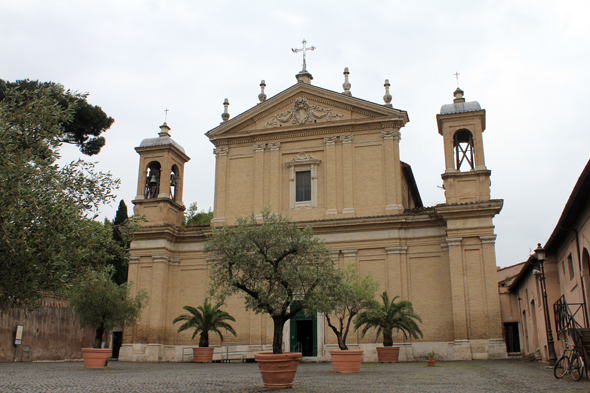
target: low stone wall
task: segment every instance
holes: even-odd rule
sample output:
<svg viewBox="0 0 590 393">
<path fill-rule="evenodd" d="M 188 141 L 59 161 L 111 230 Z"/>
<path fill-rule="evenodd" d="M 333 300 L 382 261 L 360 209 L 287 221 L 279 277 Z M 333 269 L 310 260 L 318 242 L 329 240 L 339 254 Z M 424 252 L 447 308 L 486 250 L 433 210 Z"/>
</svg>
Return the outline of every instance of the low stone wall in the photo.
<svg viewBox="0 0 590 393">
<path fill-rule="evenodd" d="M 393 343 L 400 347 L 399 362 L 416 361 L 426 361 L 427 353 L 434 350 L 438 360 L 466 360 L 499 359 L 507 358 L 506 348 L 503 339 L 483 339 L 479 340 L 459 340 L 447 342 L 433 342 Z M 192 361 L 192 352 L 188 349 L 192 347 L 187 345 L 140 344 L 123 344 L 120 352 L 119 361 L 161 362 L 173 362 Z M 214 360 L 221 359 L 226 350 L 229 352 L 243 354 L 245 359 L 253 359 L 255 352 L 272 351 L 272 345 L 233 345 L 229 346 L 215 347 Z M 349 349 L 364 349 L 363 362 L 378 362 L 376 346 L 382 346 L 381 342 L 374 344 L 348 344 Z M 325 344 L 316 357 L 304 358 L 304 361 L 331 362 L 330 350 L 337 350 L 338 346 L 334 344 Z"/>
<path fill-rule="evenodd" d="M 33 311 L 29 311 L 22 309 L 16 309 L 0 310 L 0 362 L 14 362 L 16 354 L 16 361 L 82 359 L 81 347 L 92 347 L 95 331 L 91 328 L 80 329 L 78 314 L 68 305 L 66 300 L 56 297 L 49 297 L 41 300 L 39 308 Z M 17 325 L 23 325 L 23 332 L 22 343 L 17 352 L 14 343 L 16 329 Z"/>
</svg>

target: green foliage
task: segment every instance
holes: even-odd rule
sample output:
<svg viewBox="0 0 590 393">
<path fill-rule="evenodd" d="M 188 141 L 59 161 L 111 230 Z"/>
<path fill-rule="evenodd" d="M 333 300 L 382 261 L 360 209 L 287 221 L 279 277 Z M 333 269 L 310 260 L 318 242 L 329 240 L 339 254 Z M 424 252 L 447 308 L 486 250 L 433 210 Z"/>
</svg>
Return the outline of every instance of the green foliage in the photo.
<svg viewBox="0 0 590 393">
<path fill-rule="evenodd" d="M 112 281 L 112 268 L 108 268 L 100 270 L 89 270 L 82 274 L 68 293 L 69 303 L 79 314 L 81 326 L 90 326 L 96 329 L 94 348 L 100 348 L 103 335 L 105 331 L 109 331 L 121 323 L 130 326 L 134 325 L 140 316 L 141 310 L 148 302 L 147 292 L 142 291 L 135 296 L 131 296 L 129 284 L 118 285 Z"/>
<path fill-rule="evenodd" d="M 93 212 L 102 204 L 114 200 L 113 192 L 119 185 L 119 181 L 112 178 L 110 174 L 96 173 L 93 164 L 78 160 L 60 168 L 55 162 L 59 158 L 58 149 L 64 134 L 62 124 L 70 120 L 73 112 L 71 107 L 64 109 L 51 97 L 60 96 L 73 102 L 77 96 L 72 94 L 66 96 L 61 85 L 50 85 L 33 90 L 9 89 L 4 91 L 5 98 L 0 102 L 0 197 L 0 309 L 11 307 L 33 308 L 37 300 L 45 295 L 63 291 L 74 276 L 86 267 L 104 265 L 120 251 L 112 239 L 111 228 L 93 220 Z"/>
<path fill-rule="evenodd" d="M 121 200 L 114 220 L 113 221 L 113 230 L 112 235 L 114 243 L 115 242 L 124 250 L 128 250 L 131 241 L 128 236 L 130 223 L 127 211 L 127 207 L 123 199 Z M 127 255 L 122 255 L 113 259 L 111 263 L 115 270 L 113 277 L 113 281 L 120 285 L 128 281 L 128 260 Z"/>
<path fill-rule="evenodd" d="M 427 353 L 427 355 L 429 360 L 435 360 L 436 354 L 434 350 L 433 350 Z"/>
<path fill-rule="evenodd" d="M 59 121 L 62 133 L 60 137 L 61 142 L 73 144 L 77 145 L 82 153 L 89 156 L 99 153 L 105 143 L 105 139 L 100 135 L 111 127 L 114 121 L 111 117 L 107 116 L 105 112 L 98 106 L 93 106 L 87 102 L 87 98 L 88 94 L 80 94 L 64 90 L 62 86 L 52 82 L 43 82 L 27 80 L 18 80 L 14 82 L 8 82 L 0 79 L 0 102 L 6 97 L 8 91 L 12 89 L 17 89 L 21 92 L 28 92 L 30 93 L 42 90 L 50 92 L 50 98 L 54 100 L 62 111 L 70 111 L 72 115 Z"/>
<path fill-rule="evenodd" d="M 209 299 L 206 298 L 204 304 L 197 307 L 185 306 L 182 308 L 191 314 L 184 314 L 179 316 L 173 320 L 173 324 L 180 322 L 184 322 L 178 329 L 179 333 L 188 329 L 194 329 L 192 340 L 200 332 L 199 347 L 209 347 L 209 338 L 208 333 L 213 332 L 219 336 L 221 341 L 223 341 L 223 335 L 219 329 L 224 329 L 235 336 L 237 332 L 225 321 L 230 321 L 235 322 L 235 319 L 225 311 L 219 310 L 223 303 L 218 303 L 214 306 L 209 303 Z"/>
<path fill-rule="evenodd" d="M 357 318 L 355 322 L 355 331 L 364 325 L 362 332 L 363 337 L 370 328 L 377 328 L 377 337 L 383 332 L 383 342 L 384 346 L 393 346 L 393 330 L 401 331 L 406 339 L 410 336 L 417 339 L 419 334 L 422 338 L 422 333 L 415 321 L 422 322 L 421 318 L 414 312 L 411 301 L 400 301 L 396 303 L 399 296 L 396 296 L 390 301 L 386 290 L 381 296 L 383 304 L 377 304 L 377 306 L 361 313 Z"/>
<path fill-rule="evenodd" d="M 361 311 L 375 306 L 374 297 L 379 285 L 370 274 L 362 278 L 356 274 L 356 268 L 353 264 L 340 271 L 339 279 L 324 285 L 319 291 L 315 291 L 308 304 L 305 310 L 314 313 L 319 312 L 324 314 L 327 323 L 337 337 L 340 350 L 348 350 L 346 343 L 352 320 Z"/>
<path fill-rule="evenodd" d="M 197 211 L 197 202 L 193 202 L 186 211 L 183 217 L 182 225 L 194 225 L 209 224 L 213 217 L 214 212 L 213 212 L 210 207 L 208 213 L 203 210 L 200 212 Z"/>
<path fill-rule="evenodd" d="M 247 309 L 251 309 L 258 313 L 268 313 L 273 320 L 274 327 L 273 344 L 273 353 L 282 353 L 282 331 L 284 323 L 305 307 L 314 291 L 338 279 L 329 251 L 321 240 L 313 236 L 311 228 L 300 229 L 286 216 L 271 213 L 269 209 L 264 209 L 260 225 L 253 214 L 246 218 L 237 218 L 236 226 L 225 226 L 221 229 L 213 228 L 204 247 L 204 251 L 215 258 L 215 262 L 208 267 L 211 281 L 210 293 L 222 299 L 229 295 L 238 294 L 244 296 Z"/>
</svg>

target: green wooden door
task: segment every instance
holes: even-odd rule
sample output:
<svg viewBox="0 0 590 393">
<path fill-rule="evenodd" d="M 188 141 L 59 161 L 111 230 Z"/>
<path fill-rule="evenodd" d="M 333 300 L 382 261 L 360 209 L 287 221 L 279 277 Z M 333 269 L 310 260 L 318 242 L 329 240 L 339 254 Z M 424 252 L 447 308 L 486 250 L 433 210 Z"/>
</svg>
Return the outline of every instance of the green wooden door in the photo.
<svg viewBox="0 0 590 393">
<path fill-rule="evenodd" d="M 315 314 L 305 314 L 302 310 L 295 315 L 295 316 L 290 319 L 290 352 L 302 352 L 303 356 L 317 356 L 317 319 Z"/>
</svg>

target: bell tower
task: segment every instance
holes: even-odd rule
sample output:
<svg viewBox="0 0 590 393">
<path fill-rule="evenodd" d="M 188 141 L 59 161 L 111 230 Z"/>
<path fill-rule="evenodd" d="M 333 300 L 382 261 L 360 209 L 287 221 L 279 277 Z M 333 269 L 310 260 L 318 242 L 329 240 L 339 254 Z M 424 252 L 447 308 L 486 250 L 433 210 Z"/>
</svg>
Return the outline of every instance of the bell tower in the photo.
<svg viewBox="0 0 590 393">
<path fill-rule="evenodd" d="M 449 204 L 490 201 L 490 177 L 491 171 L 486 168 L 485 163 L 482 134 L 485 129 L 485 112 L 476 101 L 466 102 L 463 96 L 464 92 L 458 88 L 454 92 L 454 99 L 452 104 L 443 105 L 437 117 L 438 129 L 444 140 L 445 164 L 446 169 L 442 176 L 445 192 L 446 202 Z"/>
<path fill-rule="evenodd" d="M 148 225 L 168 225 L 177 226 L 181 225 L 183 213 L 185 209 L 182 201 L 184 172 L 184 164 L 191 159 L 185 154 L 184 148 L 170 137 L 170 128 L 165 122 L 160 128 L 159 137 L 144 139 L 136 150 L 140 156 L 137 194 L 134 200 L 134 213 L 138 215 L 144 215 Z"/>
</svg>

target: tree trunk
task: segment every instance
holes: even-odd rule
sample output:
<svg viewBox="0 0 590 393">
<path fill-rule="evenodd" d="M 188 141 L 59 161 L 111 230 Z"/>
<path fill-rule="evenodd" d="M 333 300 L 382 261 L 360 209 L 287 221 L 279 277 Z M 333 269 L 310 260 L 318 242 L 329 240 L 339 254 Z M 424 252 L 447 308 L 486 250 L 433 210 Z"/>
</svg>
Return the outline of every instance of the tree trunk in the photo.
<svg viewBox="0 0 590 393">
<path fill-rule="evenodd" d="M 273 339 L 273 354 L 283 354 L 283 329 L 285 321 L 282 316 L 278 317 L 273 317 L 274 328 Z"/>
<path fill-rule="evenodd" d="M 384 329 L 383 332 L 383 344 L 385 347 L 389 347 L 393 346 L 393 343 L 392 332 Z"/>
<path fill-rule="evenodd" d="M 101 348 L 102 344 L 102 339 L 104 332 L 104 328 L 101 323 L 101 325 L 96 329 L 94 345 L 94 348 Z"/>
<path fill-rule="evenodd" d="M 208 332 L 204 331 L 200 333 L 199 347 L 209 347 L 208 338 Z"/>
<path fill-rule="evenodd" d="M 330 327 L 336 336 L 337 337 L 338 345 L 341 350 L 348 350 L 348 348 L 346 345 L 346 333 L 344 336 L 337 327 L 332 324 L 331 320 L 327 314 L 325 316 L 329 327 Z M 342 322 L 341 325 L 342 327 Z"/>
</svg>

